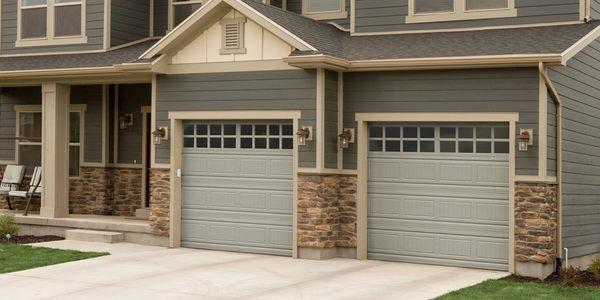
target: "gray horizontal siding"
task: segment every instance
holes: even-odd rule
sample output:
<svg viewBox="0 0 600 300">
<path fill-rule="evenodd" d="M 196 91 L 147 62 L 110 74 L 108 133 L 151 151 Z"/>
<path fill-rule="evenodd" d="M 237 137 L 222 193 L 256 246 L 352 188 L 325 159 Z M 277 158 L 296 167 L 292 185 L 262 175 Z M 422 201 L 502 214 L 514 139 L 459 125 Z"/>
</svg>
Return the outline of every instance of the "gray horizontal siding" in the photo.
<svg viewBox="0 0 600 300">
<path fill-rule="evenodd" d="M 158 76 L 157 85 L 157 126 L 169 126 L 168 111 L 199 111 L 222 110 L 302 110 L 302 118 L 299 125 L 311 125 L 316 133 L 316 114 L 315 110 L 316 90 L 316 76 L 314 70 L 291 70 L 287 71 L 275 71 L 207 74 L 163 75 Z M 315 167 L 315 143 L 311 142 L 299 149 L 299 162 L 301 167 Z M 156 147 L 156 162 L 161 163 L 168 163 L 170 158 L 168 143 L 163 143 Z"/>
<path fill-rule="evenodd" d="M 150 12 L 149 1 L 145 0 L 111 0 L 111 46 L 115 46 L 142 39 L 149 36 L 150 16 Z"/>
<path fill-rule="evenodd" d="M 562 209 L 563 219 L 563 247 L 569 248 L 569 256 L 574 257 L 600 252 L 600 41 L 597 40 L 569 61 L 566 67 L 551 67 L 550 75 L 563 101 L 563 173 Z"/>
<path fill-rule="evenodd" d="M 129 164 L 142 164 L 142 147 L 143 125 L 143 116 L 141 110 L 142 106 L 151 106 L 151 84 L 127 84 L 118 86 L 118 108 L 119 116 L 126 114 L 133 114 L 133 126 L 118 130 L 118 163 Z"/>
<path fill-rule="evenodd" d="M 591 0 L 591 6 L 590 17 L 595 20 L 596 20 L 600 19 L 600 0 Z"/>
<path fill-rule="evenodd" d="M 362 112 L 518 112 L 520 119 L 517 128 L 534 128 L 534 133 L 538 132 L 538 106 L 539 98 L 537 69 L 500 69 L 395 72 L 347 73 L 344 77 L 344 128 L 356 128 L 355 114 Z M 517 153 L 516 166 L 518 175 L 537 175 L 537 147 L 533 146 L 530 151 Z M 355 169 L 357 160 L 356 143 L 344 152 L 344 168 Z M 537 135 L 533 135 L 535 140 L 537 146 Z"/>
<path fill-rule="evenodd" d="M 84 115 L 84 162 L 91 162 L 95 163 L 102 162 L 102 115 L 103 93 L 103 89 L 102 85 L 95 85 L 91 86 L 71 86 L 71 104 L 85 104 L 87 108 Z"/>
<path fill-rule="evenodd" d="M 511 18 L 503 18 L 448 22 L 423 23 L 409 24 L 405 23 L 405 19 L 408 14 L 408 0 L 356 0 L 355 8 L 356 16 L 355 22 L 356 32 L 377 32 L 411 30 L 445 29 L 454 28 L 524 24 L 570 21 L 574 21 L 579 19 L 579 0 L 515 0 L 515 6 L 518 11 L 518 16 Z"/>
<path fill-rule="evenodd" d="M 55 46 L 33 47 L 22 47 L 16 48 L 15 43 L 17 36 L 17 0 L 0 0 L 1 10 L 0 25 L 1 29 L 0 50 L 0 54 L 14 54 L 68 51 L 98 50 L 103 48 L 103 34 L 104 0 L 86 0 L 86 35 L 88 39 L 88 44 L 68 45 Z"/>
<path fill-rule="evenodd" d="M 154 15 L 153 26 L 154 36 L 165 36 L 168 29 L 168 0 L 154 0 Z"/>
<path fill-rule="evenodd" d="M 325 128 L 325 142 L 324 146 L 325 158 L 324 162 L 326 168 L 337 168 L 338 130 L 338 72 L 326 71 L 325 76 Z"/>
<path fill-rule="evenodd" d="M 41 104 L 41 87 L 18 87 L 13 88 L 0 88 L 0 160 L 7 160 L 11 161 L 15 159 L 15 150 L 16 118 L 15 105 L 22 105 Z"/>
</svg>

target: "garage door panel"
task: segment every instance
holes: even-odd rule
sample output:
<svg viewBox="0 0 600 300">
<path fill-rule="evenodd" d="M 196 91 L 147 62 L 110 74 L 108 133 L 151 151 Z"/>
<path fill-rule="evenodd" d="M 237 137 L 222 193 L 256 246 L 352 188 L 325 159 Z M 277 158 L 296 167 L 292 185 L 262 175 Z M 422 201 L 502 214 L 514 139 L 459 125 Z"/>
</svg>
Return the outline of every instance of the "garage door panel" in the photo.
<svg viewBox="0 0 600 300">
<path fill-rule="evenodd" d="M 369 259 L 377 259 L 504 270 L 508 269 L 509 174 L 507 125 L 418 125 L 386 124 L 369 126 L 368 189 L 368 217 L 367 228 L 368 240 L 367 251 Z"/>
<path fill-rule="evenodd" d="M 283 149 L 284 144 L 289 146 L 293 139 L 291 125 L 251 125 L 231 124 L 219 125 L 198 123 L 184 130 L 184 150 L 182 165 L 182 246 L 217 250 L 284 255 L 288 256 L 292 254 L 293 191 L 293 149 Z"/>
</svg>

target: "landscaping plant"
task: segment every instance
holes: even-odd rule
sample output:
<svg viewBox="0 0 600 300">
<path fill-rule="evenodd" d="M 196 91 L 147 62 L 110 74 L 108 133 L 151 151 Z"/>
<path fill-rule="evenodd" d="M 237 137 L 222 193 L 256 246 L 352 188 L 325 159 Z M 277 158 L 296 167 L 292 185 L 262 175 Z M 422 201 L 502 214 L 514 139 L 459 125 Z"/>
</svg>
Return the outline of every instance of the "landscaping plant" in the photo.
<svg viewBox="0 0 600 300">
<path fill-rule="evenodd" d="M 10 238 L 17 235 L 19 231 L 19 227 L 16 223 L 15 218 L 13 214 L 1 214 L 0 217 L 0 238 L 4 238 L 5 239 L 10 240 Z"/>
<path fill-rule="evenodd" d="M 600 255 L 596 256 L 588 268 L 587 271 L 593 275 L 597 281 L 600 281 Z"/>
</svg>

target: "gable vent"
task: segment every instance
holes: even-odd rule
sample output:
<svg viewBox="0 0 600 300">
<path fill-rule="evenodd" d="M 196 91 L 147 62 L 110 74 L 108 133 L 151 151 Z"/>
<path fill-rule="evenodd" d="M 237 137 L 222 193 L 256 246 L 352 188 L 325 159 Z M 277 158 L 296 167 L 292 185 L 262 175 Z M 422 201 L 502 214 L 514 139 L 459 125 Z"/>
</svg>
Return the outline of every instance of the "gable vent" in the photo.
<svg viewBox="0 0 600 300">
<path fill-rule="evenodd" d="M 244 25 L 247 19 L 243 18 L 236 18 L 234 19 L 225 19 L 221 21 L 222 31 L 222 47 L 220 53 L 223 54 L 242 54 L 247 52 L 244 46 Z"/>
</svg>

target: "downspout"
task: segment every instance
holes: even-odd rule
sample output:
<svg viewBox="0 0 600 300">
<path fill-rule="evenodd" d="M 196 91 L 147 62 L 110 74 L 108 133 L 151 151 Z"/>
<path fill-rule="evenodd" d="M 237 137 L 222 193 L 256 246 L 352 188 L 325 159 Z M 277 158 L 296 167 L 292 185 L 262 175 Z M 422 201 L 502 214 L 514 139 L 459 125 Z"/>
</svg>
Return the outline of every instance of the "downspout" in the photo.
<svg viewBox="0 0 600 300">
<path fill-rule="evenodd" d="M 539 62 L 539 71 L 540 75 L 543 79 L 553 101 L 556 107 L 556 161 L 556 180 L 557 188 L 556 186 L 557 208 L 557 227 L 556 236 L 557 234 L 556 252 L 559 257 L 562 257 L 562 183 L 562 102 L 558 93 L 548 75 L 546 66 L 543 62 Z"/>
</svg>

